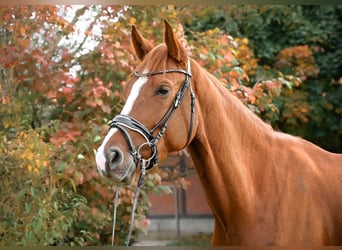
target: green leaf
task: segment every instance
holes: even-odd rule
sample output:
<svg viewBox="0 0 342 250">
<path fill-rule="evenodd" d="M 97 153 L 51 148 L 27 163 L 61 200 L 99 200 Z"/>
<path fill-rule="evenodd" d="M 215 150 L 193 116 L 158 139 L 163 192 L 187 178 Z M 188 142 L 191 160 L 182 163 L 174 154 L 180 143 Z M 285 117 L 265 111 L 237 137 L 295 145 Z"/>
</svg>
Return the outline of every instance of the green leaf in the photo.
<svg viewBox="0 0 342 250">
<path fill-rule="evenodd" d="M 78 160 L 82 160 L 85 159 L 84 155 L 82 154 L 78 154 L 77 157 Z"/>
<path fill-rule="evenodd" d="M 100 141 L 101 140 L 101 136 L 98 135 L 94 137 L 93 142 L 96 143 Z"/>
<path fill-rule="evenodd" d="M 236 71 L 241 77 L 243 74 L 243 69 L 240 67 L 235 66 L 234 68 L 233 66 L 233 70 Z"/>
<path fill-rule="evenodd" d="M 31 187 L 31 195 L 34 196 L 35 196 L 35 188 L 33 187 Z"/>
</svg>

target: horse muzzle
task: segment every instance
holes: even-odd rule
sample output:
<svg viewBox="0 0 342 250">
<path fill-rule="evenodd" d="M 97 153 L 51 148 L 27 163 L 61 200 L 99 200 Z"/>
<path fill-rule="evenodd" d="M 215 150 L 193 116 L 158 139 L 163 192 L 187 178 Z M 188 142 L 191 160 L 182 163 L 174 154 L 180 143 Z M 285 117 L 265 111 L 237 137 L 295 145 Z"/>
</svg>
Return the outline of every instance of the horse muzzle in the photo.
<svg viewBox="0 0 342 250">
<path fill-rule="evenodd" d="M 134 160 L 132 156 L 128 153 L 124 154 L 120 148 L 113 146 L 106 149 L 101 145 L 98 150 L 96 156 L 97 169 L 100 175 L 109 179 L 114 183 L 128 185 L 131 183 L 134 178 L 135 173 L 136 169 L 136 165 Z"/>
</svg>

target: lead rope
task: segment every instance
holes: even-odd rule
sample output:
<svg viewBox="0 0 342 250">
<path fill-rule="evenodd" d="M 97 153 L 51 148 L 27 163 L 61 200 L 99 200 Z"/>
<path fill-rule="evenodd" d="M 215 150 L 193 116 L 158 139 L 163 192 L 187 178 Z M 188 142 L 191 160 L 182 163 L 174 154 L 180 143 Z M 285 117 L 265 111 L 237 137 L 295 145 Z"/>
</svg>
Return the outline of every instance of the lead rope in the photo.
<svg viewBox="0 0 342 250">
<path fill-rule="evenodd" d="M 118 184 L 116 187 L 116 191 L 115 195 L 114 204 L 113 220 L 113 224 L 112 239 L 112 246 L 114 246 L 115 231 L 116 217 L 117 206 L 119 193 L 120 191 L 120 187 Z"/>
<path fill-rule="evenodd" d="M 146 171 L 146 164 L 147 160 L 143 159 L 142 158 L 140 162 L 141 166 L 141 170 L 138 182 L 137 187 L 134 198 L 132 207 L 132 211 L 130 223 L 129 232 L 127 237 L 126 246 L 129 246 L 129 244 L 134 224 L 134 216 L 137 203 L 141 188 L 144 182 L 144 179 Z M 114 246 L 115 229 L 116 217 L 117 204 L 118 196 L 120 189 L 119 185 L 118 187 L 117 185 L 116 192 L 114 202 L 113 222 L 112 241 L 112 246 Z"/>
<path fill-rule="evenodd" d="M 131 219 L 130 223 L 129 232 L 127 238 L 126 246 L 129 246 L 130 239 L 131 237 L 132 231 L 134 224 L 134 216 L 137 203 L 141 187 L 143 185 L 145 173 L 146 173 L 146 161 L 145 159 L 141 159 L 140 165 L 141 163 L 141 169 L 140 176 L 138 182 L 137 187 L 134 198 L 132 209 Z"/>
</svg>

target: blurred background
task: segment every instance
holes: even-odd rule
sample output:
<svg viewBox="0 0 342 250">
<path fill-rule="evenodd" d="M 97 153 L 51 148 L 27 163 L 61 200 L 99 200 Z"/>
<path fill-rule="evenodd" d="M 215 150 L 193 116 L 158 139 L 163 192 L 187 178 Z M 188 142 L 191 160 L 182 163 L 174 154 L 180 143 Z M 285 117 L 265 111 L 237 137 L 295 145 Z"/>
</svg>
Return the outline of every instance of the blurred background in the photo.
<svg viewBox="0 0 342 250">
<path fill-rule="evenodd" d="M 142 34 L 156 44 L 162 43 L 164 18 L 169 21 L 192 57 L 216 77 L 251 110 L 274 128 L 307 139 L 332 152 L 342 152 L 342 5 L 318 5 L 312 6 L 288 5 L 158 6 L 48 6 L 2 6 L 0 11 L 0 246 L 14 245 L 27 246 L 59 245 L 64 246 L 107 245 L 111 243 L 113 199 L 115 188 L 110 182 L 101 178 L 97 174 L 94 153 L 108 129 L 108 123 L 121 109 L 123 105 L 121 90 L 128 76 L 139 63 L 130 42 L 130 25 L 135 24 Z M 205 235 L 203 242 L 197 239 L 188 244 L 208 244 L 213 223 L 213 219 L 191 161 L 186 151 L 172 154 L 156 168 L 148 172 L 145 184 L 140 196 L 134 226 L 134 242 L 171 233 L 178 245 L 182 237 L 200 233 Z M 135 184 L 120 191 L 115 243 L 120 245 L 126 240 Z"/>
</svg>

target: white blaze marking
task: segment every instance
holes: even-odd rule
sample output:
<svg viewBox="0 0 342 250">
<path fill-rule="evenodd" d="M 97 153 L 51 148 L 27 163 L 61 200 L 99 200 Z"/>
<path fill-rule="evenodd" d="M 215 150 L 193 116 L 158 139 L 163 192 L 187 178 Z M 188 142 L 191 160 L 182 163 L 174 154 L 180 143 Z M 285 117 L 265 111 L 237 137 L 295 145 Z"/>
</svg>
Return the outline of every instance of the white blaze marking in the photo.
<svg viewBox="0 0 342 250">
<path fill-rule="evenodd" d="M 128 98 L 121 112 L 121 114 L 126 115 L 128 115 L 131 111 L 137 98 L 139 95 L 142 88 L 146 83 L 148 79 L 147 77 L 140 77 L 133 85 Z M 104 148 L 106 144 L 112 136 L 116 133 L 117 129 L 115 128 L 111 128 L 106 136 L 103 141 L 101 145 L 98 149 L 96 155 L 96 159 L 97 167 L 100 171 L 105 172 L 105 164 L 106 160 L 104 150 Z"/>
<path fill-rule="evenodd" d="M 121 110 L 121 114 L 126 115 L 128 115 L 132 109 L 134 104 L 136 100 L 139 95 L 140 91 L 149 78 L 146 77 L 140 77 L 134 84 L 132 88 L 129 96 L 126 102 L 122 111 Z"/>
<path fill-rule="evenodd" d="M 106 136 L 103 141 L 101 145 L 98 149 L 96 155 L 96 159 L 97 167 L 100 171 L 105 172 L 105 161 L 106 161 L 104 152 L 104 148 L 109 139 L 114 135 L 117 130 L 116 128 L 111 128 Z"/>
</svg>

